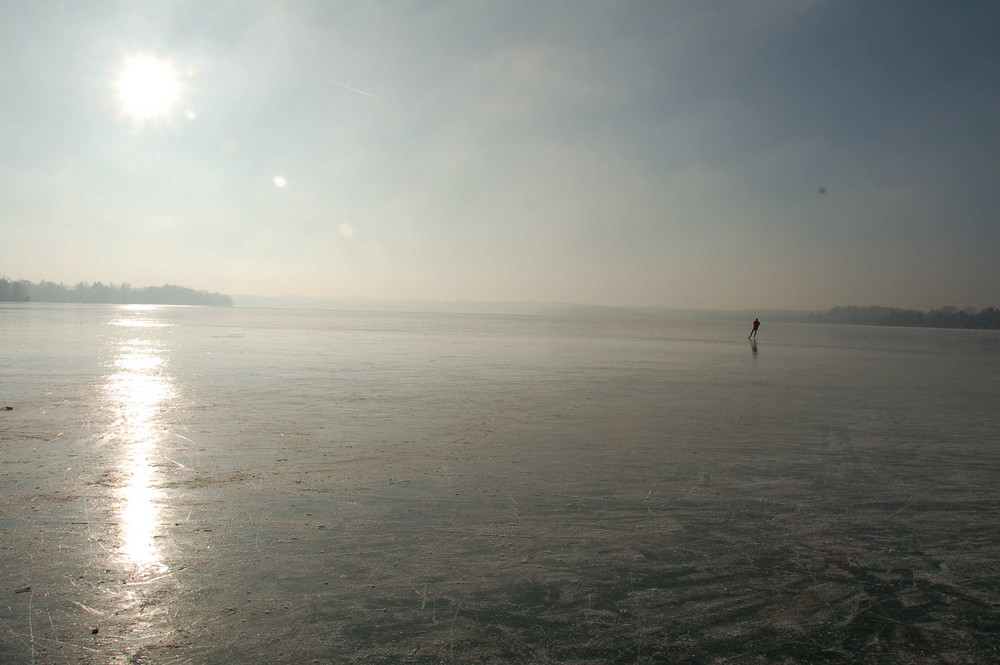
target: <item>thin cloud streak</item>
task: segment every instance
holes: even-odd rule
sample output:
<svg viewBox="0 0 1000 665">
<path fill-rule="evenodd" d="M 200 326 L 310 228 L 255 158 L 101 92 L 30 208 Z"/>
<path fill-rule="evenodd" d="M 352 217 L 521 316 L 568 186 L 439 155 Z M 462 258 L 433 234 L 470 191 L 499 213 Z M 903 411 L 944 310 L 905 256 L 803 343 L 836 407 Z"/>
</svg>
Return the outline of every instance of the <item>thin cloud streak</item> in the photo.
<svg viewBox="0 0 1000 665">
<path fill-rule="evenodd" d="M 376 95 L 366 91 L 358 89 L 336 81 L 328 80 L 328 82 L 345 89 L 351 91 L 376 99 L 382 99 Z"/>
</svg>

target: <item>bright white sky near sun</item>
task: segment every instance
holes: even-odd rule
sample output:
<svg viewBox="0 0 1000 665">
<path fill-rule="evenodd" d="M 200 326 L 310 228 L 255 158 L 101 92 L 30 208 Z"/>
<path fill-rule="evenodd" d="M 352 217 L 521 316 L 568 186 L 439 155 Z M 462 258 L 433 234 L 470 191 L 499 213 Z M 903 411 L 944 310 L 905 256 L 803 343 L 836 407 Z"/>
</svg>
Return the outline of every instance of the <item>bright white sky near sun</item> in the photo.
<svg viewBox="0 0 1000 665">
<path fill-rule="evenodd" d="M 1000 187 L 1000 3 L 992 1 L 853 0 L 438 2 L 321 1 L 227 2 L 149 0 L 142 2 L 7 2 L 0 5 L 0 232 L 0 276 L 37 280 L 173 284 L 227 293 L 340 298 L 553 301 L 636 306 L 817 309 L 846 304 L 916 307 L 1000 305 Z M 136 61 L 149 68 L 134 83 Z"/>
</svg>

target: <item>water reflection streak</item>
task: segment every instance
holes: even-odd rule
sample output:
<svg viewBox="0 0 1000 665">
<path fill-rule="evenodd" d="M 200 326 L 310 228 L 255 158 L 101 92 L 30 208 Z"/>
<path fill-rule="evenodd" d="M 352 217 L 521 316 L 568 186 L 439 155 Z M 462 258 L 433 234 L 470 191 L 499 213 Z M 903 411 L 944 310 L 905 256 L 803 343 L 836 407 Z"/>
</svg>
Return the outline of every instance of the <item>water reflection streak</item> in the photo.
<svg viewBox="0 0 1000 665">
<path fill-rule="evenodd" d="M 165 326 L 151 315 L 156 308 L 134 308 L 123 308 L 125 316 L 111 323 L 129 329 L 129 334 L 118 343 L 112 363 L 113 373 L 107 377 L 105 389 L 115 415 L 113 435 L 124 447 L 120 468 L 125 476 L 125 482 L 121 490 L 121 523 L 122 555 L 144 573 L 158 573 L 168 570 L 156 542 L 162 492 L 158 489 L 156 459 L 165 430 L 162 415 L 175 392 L 172 378 L 167 373 L 163 343 L 154 332 Z"/>
</svg>

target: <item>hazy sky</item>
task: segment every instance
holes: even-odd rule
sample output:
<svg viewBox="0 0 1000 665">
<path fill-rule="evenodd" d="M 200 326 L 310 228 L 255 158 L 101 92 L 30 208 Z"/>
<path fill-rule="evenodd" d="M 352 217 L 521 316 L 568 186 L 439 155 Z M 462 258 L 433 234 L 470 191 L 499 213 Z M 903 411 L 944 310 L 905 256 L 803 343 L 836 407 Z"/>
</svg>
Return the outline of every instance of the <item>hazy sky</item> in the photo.
<svg viewBox="0 0 1000 665">
<path fill-rule="evenodd" d="M 844 304 L 1000 306 L 1000 3 L 968 1 L 710 0 L 628 2 L 575 0 L 433 2 L 352 0 L 45 2 L 0 3 L 0 275 L 31 280 L 127 282 L 139 286 L 167 283 L 233 294 L 443 300 L 520 300 L 713 308 L 822 308 Z M 122 81 L 122 71 L 143 55 L 160 63 L 146 92 Z"/>
</svg>

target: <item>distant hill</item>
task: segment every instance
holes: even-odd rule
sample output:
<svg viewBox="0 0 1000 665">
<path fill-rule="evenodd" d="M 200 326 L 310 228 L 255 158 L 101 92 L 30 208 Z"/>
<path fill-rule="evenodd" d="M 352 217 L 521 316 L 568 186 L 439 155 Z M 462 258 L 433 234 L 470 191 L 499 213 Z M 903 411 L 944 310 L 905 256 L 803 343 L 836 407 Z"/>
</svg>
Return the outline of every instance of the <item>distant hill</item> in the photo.
<svg viewBox="0 0 1000 665">
<path fill-rule="evenodd" d="M 639 307 L 621 307 L 567 303 L 523 302 L 425 301 L 385 301 L 361 299 L 331 299 L 296 297 L 268 297 L 236 295 L 234 299 L 238 307 L 315 309 L 398 312 L 424 312 L 468 314 L 528 315 L 599 319 L 661 319 L 667 321 L 744 321 L 748 324 L 756 317 L 765 322 L 812 323 L 993 329 L 1000 329 L 1000 310 L 989 308 L 980 311 L 970 308 L 959 310 L 953 306 L 927 312 L 889 307 L 837 307 L 821 311 L 758 309 L 736 310 L 721 310 Z"/>
<path fill-rule="evenodd" d="M 297 296 L 270 297 L 247 295 L 233 295 L 235 306 L 252 308 L 344 310 L 349 311 L 435 313 L 521 315 L 539 314 L 554 306 L 550 303 L 516 302 L 435 301 L 425 300 L 381 300 L 354 298 L 313 298 Z"/>
<path fill-rule="evenodd" d="M 115 285 L 107 285 L 100 282 L 89 284 L 81 282 L 72 287 L 47 281 L 43 281 L 36 284 L 25 280 L 12 281 L 5 278 L 0 278 L 0 301 L 19 302 L 89 303 L 98 304 L 156 304 L 231 307 L 233 302 L 230 296 L 187 288 L 168 284 L 156 287 L 133 287 L 127 284 Z"/>
<path fill-rule="evenodd" d="M 769 321 L 804 322 L 811 313 L 804 311 L 778 310 L 756 310 L 736 311 L 645 307 L 623 307 L 551 302 L 518 302 L 514 301 L 494 302 L 411 300 L 401 301 L 358 299 L 330 299 L 289 296 L 281 297 L 269 297 L 246 295 L 233 295 L 235 306 L 253 308 L 348 310 L 359 311 L 422 312 L 468 314 L 529 315 L 575 318 L 608 319 L 661 319 L 675 321 L 745 320 L 748 324 L 756 317 L 765 318 Z"/>
<path fill-rule="evenodd" d="M 670 308 L 564 305 L 545 309 L 540 312 L 547 315 L 572 317 L 614 319 L 642 318 L 662 319 L 672 321 L 740 321 L 744 320 L 748 323 L 757 317 L 774 322 L 805 322 L 810 312 L 789 310 L 721 310 Z"/>
</svg>

